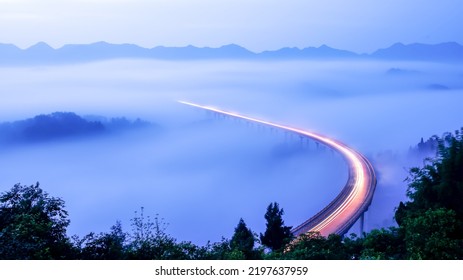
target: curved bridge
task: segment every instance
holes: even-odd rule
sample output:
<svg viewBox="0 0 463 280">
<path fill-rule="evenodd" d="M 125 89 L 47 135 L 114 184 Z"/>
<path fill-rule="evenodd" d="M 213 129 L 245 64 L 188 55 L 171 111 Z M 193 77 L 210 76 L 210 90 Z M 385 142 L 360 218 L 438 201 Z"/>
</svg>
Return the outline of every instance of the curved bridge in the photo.
<svg viewBox="0 0 463 280">
<path fill-rule="evenodd" d="M 307 137 L 318 142 L 330 147 L 340 153 L 348 164 L 349 172 L 348 180 L 340 193 L 332 202 L 319 212 L 309 219 L 304 222 L 300 225 L 293 228 L 292 232 L 296 236 L 309 232 L 319 232 L 325 236 L 333 233 L 343 235 L 352 227 L 359 218 L 363 218 L 363 213 L 367 211 L 371 203 L 376 185 L 376 177 L 374 169 L 369 161 L 361 154 L 342 143 L 319 134 L 246 116 L 236 113 L 226 111 L 208 106 L 204 106 L 184 101 L 179 101 L 180 103 L 225 115 L 252 122 L 266 125 L 294 133 L 302 137 Z"/>
</svg>

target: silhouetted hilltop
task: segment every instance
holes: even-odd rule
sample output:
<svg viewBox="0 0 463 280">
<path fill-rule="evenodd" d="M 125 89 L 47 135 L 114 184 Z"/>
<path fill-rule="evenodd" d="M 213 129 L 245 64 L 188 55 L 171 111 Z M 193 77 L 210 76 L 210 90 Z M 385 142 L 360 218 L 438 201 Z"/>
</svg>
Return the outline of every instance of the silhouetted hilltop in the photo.
<svg viewBox="0 0 463 280">
<path fill-rule="evenodd" d="M 98 42 L 90 44 L 72 44 L 66 45 L 56 50 L 56 55 L 59 59 L 63 60 L 80 61 L 108 59 L 119 58 L 136 58 L 149 57 L 151 51 L 136 45 L 130 44 L 112 44 L 105 42 Z"/>
<path fill-rule="evenodd" d="M 99 135 L 108 132 L 125 130 L 143 127 L 150 125 L 149 123 L 138 119 L 134 121 L 130 121 L 125 118 L 113 118 L 108 120 L 104 118 L 97 120 L 89 120 L 79 116 L 71 112 L 57 112 L 47 115 L 39 115 L 28 119 L 12 122 L 0 123 L 0 143 L 5 144 L 10 144 L 33 143 L 75 137 L 82 137 Z"/>
<path fill-rule="evenodd" d="M 150 58 L 165 59 L 228 59 L 226 58 L 240 59 L 247 58 L 245 59 L 255 58 L 256 54 L 242 47 L 237 45 L 231 44 L 232 45 L 227 45 L 217 48 L 212 48 L 208 47 L 200 48 L 191 45 L 184 47 L 165 47 L 161 46 L 157 47 L 151 49 L 150 54 Z"/>
<path fill-rule="evenodd" d="M 463 46 L 453 42 L 443 43 L 434 45 L 422 44 L 417 43 L 413 44 L 405 45 L 401 43 L 397 43 L 388 48 L 378 50 L 370 55 L 370 56 L 374 58 L 394 60 L 413 60 L 432 61 L 455 62 L 463 62 Z"/>
<path fill-rule="evenodd" d="M 438 152 L 438 147 L 440 142 L 443 146 L 447 147 L 451 146 L 452 142 L 452 133 L 448 132 L 444 132 L 439 138 L 436 134 L 426 140 L 425 141 L 422 137 L 419 143 L 414 146 L 409 148 L 409 155 L 414 156 L 418 156 L 421 158 L 434 158 Z"/>
<path fill-rule="evenodd" d="M 310 59 L 343 58 L 351 58 L 360 57 L 359 55 L 353 52 L 342 50 L 332 48 L 325 45 L 323 45 L 317 48 L 311 47 L 302 49 L 296 48 L 283 48 L 279 50 L 273 51 L 264 51 L 258 55 L 263 58 L 284 59 L 289 58 L 293 59 L 297 59 L 301 58 L 305 59 L 312 58 Z"/>
<path fill-rule="evenodd" d="M 19 62 L 18 60 L 20 59 L 22 50 L 16 46 L 12 44 L 1 44 L 0 42 L 0 64 L 14 64 Z"/>
<path fill-rule="evenodd" d="M 188 46 L 184 47 L 167 47 L 161 46 L 150 48 L 145 48 L 132 44 L 113 44 L 105 42 L 98 42 L 90 44 L 69 44 L 55 50 L 42 41 L 24 50 L 10 44 L 0 44 L 0 64 L 19 64 L 46 63 L 50 64 L 59 63 L 72 63 L 121 58 L 140 58 L 174 60 L 215 59 L 345 59 L 362 59 L 369 58 L 391 60 L 412 60 L 431 61 L 452 62 L 459 63 L 463 62 L 463 46 L 456 43 L 443 43 L 434 45 L 422 44 L 414 44 L 406 45 L 399 43 L 395 44 L 388 48 L 378 50 L 370 54 L 359 54 L 345 50 L 336 49 L 325 45 L 318 47 L 308 47 L 303 49 L 295 48 L 283 48 L 278 50 L 255 53 L 235 44 L 226 45 L 218 48 Z"/>
<path fill-rule="evenodd" d="M 415 70 L 411 70 L 398 68 L 390 68 L 386 73 L 387 75 L 396 76 L 404 76 L 415 75 L 420 74 L 420 72 Z"/>
<path fill-rule="evenodd" d="M 436 84 L 431 84 L 426 87 L 427 89 L 437 91 L 450 90 L 450 88 L 448 86 L 440 84 L 434 83 Z"/>
</svg>

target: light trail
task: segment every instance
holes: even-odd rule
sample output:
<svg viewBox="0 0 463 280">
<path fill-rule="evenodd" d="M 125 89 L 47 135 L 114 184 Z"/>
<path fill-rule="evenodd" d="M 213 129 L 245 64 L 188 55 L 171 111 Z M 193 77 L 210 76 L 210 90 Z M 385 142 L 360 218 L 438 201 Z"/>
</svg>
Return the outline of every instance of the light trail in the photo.
<svg viewBox="0 0 463 280">
<path fill-rule="evenodd" d="M 295 228 L 293 232 L 297 235 L 309 232 L 319 232 L 323 235 L 326 236 L 332 233 L 344 234 L 367 209 L 371 201 L 374 190 L 376 186 L 376 178 L 373 167 L 364 156 L 340 142 L 316 133 L 246 116 L 241 114 L 222 110 L 213 107 L 200 105 L 185 101 L 177 101 L 183 104 L 203 109 L 249 121 L 266 125 L 292 132 L 311 138 L 332 148 L 342 154 L 349 166 L 349 177 L 345 187 L 339 195 L 327 207 L 305 222 Z"/>
</svg>

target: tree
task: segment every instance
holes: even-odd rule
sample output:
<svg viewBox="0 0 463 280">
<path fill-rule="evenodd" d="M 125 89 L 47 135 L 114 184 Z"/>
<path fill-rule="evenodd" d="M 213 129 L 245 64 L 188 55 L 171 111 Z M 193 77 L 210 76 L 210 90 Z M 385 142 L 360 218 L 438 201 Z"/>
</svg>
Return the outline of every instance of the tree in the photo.
<svg viewBox="0 0 463 280">
<path fill-rule="evenodd" d="M 142 206 L 140 216 L 135 216 L 132 220 L 132 234 L 130 235 L 129 254 L 129 258 L 134 259 L 168 259 L 167 254 L 168 248 L 172 246 L 175 243 L 173 239 L 165 233 L 166 224 L 156 216 L 154 222 L 151 220 L 150 216 L 144 217 L 144 209 Z M 138 214 L 136 210 L 134 214 Z"/>
<path fill-rule="evenodd" d="M 363 246 L 363 238 L 358 237 L 355 233 L 351 233 L 350 236 L 345 236 L 343 239 L 343 243 L 347 256 L 348 259 L 353 260 L 358 260 L 362 254 Z"/>
<path fill-rule="evenodd" d="M 382 228 L 373 230 L 367 234 L 365 236 L 362 240 L 362 250 L 360 258 L 363 259 L 402 259 L 405 257 L 404 246 L 404 238 L 401 230 L 395 227 L 391 227 L 387 229 Z"/>
<path fill-rule="evenodd" d="M 405 234 L 405 244 L 407 252 L 409 258 L 414 259 L 438 259 L 440 260 L 459 259 L 463 258 L 463 240 L 458 238 L 456 234 L 458 222 L 454 211 L 449 209 L 441 208 L 437 209 L 429 209 L 420 215 L 412 217 L 410 216 L 405 219 L 403 226 Z"/>
<path fill-rule="evenodd" d="M 237 258 L 232 258 L 231 255 L 232 250 L 230 245 L 231 241 L 225 238 L 223 236 L 221 242 L 216 242 L 212 243 L 208 242 L 204 249 L 206 250 L 206 255 L 203 259 L 214 260 L 224 260 L 235 259 Z M 243 257 L 240 258 L 243 259 Z"/>
<path fill-rule="evenodd" d="M 123 232 L 121 223 L 118 220 L 115 225 L 111 227 L 111 231 L 107 233 L 94 234 L 93 232 L 87 235 L 82 239 L 77 241 L 75 245 L 80 249 L 80 254 L 78 258 L 82 259 L 105 260 L 120 260 L 126 258 L 126 244 L 127 234 Z"/>
<path fill-rule="evenodd" d="M 406 195 L 412 200 L 404 205 L 408 207 L 410 211 L 426 209 L 434 209 L 443 208 L 452 209 L 456 214 L 458 220 L 463 220 L 463 203 L 461 203 L 463 198 L 463 127 L 460 131 L 455 131 L 455 135 L 447 134 L 442 138 L 437 138 L 438 144 L 438 151 L 437 158 L 428 160 L 427 164 L 422 168 L 415 167 L 410 170 L 409 185 Z"/>
<path fill-rule="evenodd" d="M 234 234 L 231 240 L 230 244 L 232 251 L 241 252 L 244 259 L 255 259 L 256 255 L 254 249 L 255 238 L 252 232 L 246 225 L 243 219 L 241 218 L 236 228 L 235 229 Z"/>
<path fill-rule="evenodd" d="M 342 237 L 338 235 L 334 234 L 329 235 L 327 238 L 323 236 L 318 232 L 308 232 L 297 237 L 291 244 L 287 246 L 286 251 L 278 258 L 282 259 L 301 260 L 333 260 L 346 259 L 348 258 L 347 251 L 342 241 Z"/>
<path fill-rule="evenodd" d="M 282 249 L 285 245 L 289 243 L 293 237 L 291 231 L 291 227 L 285 226 L 282 217 L 284 213 L 283 209 L 280 210 L 277 202 L 273 202 L 267 207 L 267 211 L 265 215 L 266 223 L 266 230 L 264 234 L 260 234 L 261 243 L 274 251 Z"/>
<path fill-rule="evenodd" d="M 128 247 L 128 259 L 151 260 L 187 260 L 197 258 L 201 258 L 203 252 L 195 245 L 189 242 L 185 242 L 177 243 L 175 239 L 166 233 L 167 224 L 157 216 L 155 218 L 153 222 L 149 216 L 144 217 L 144 210 L 142 206 L 140 214 L 132 219 L 132 233 L 130 236 L 130 241 Z"/>
<path fill-rule="evenodd" d="M 71 249 L 71 244 L 66 235 L 66 229 L 70 222 L 63 199 L 51 197 L 39 187 L 38 183 L 30 186 L 24 186 L 17 184 L 10 190 L 0 194 L 0 258 L 7 259 L 63 259 L 70 255 Z"/>
<path fill-rule="evenodd" d="M 407 195 L 411 200 L 400 204 L 395 213 L 395 218 L 404 237 L 406 254 L 406 258 L 421 259 L 459 259 L 463 257 L 463 128 L 454 135 L 447 133 L 441 138 L 436 138 L 438 145 L 437 158 L 428 160 L 424 167 L 420 168 L 416 167 L 411 169 L 408 183 Z"/>
</svg>

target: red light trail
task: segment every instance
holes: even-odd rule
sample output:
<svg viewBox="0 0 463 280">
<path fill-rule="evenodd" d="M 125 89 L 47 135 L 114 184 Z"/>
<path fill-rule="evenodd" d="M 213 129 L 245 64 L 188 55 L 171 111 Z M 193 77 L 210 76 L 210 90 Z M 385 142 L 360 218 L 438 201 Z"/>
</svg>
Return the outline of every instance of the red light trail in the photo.
<svg viewBox="0 0 463 280">
<path fill-rule="evenodd" d="M 293 229 L 293 232 L 297 235 L 307 232 L 319 232 L 323 235 L 326 236 L 332 233 L 344 234 L 367 209 L 371 202 L 373 193 L 376 186 L 376 178 L 374 170 L 369 161 L 362 155 L 339 141 L 323 136 L 319 134 L 296 128 L 246 116 L 241 114 L 227 111 L 208 106 L 199 105 L 194 103 L 183 101 L 178 101 L 183 104 L 226 115 L 241 119 L 274 127 L 308 137 L 326 145 L 339 152 L 346 160 L 349 166 L 349 178 L 343 190 L 326 208 L 322 210 L 310 219 Z"/>
</svg>

